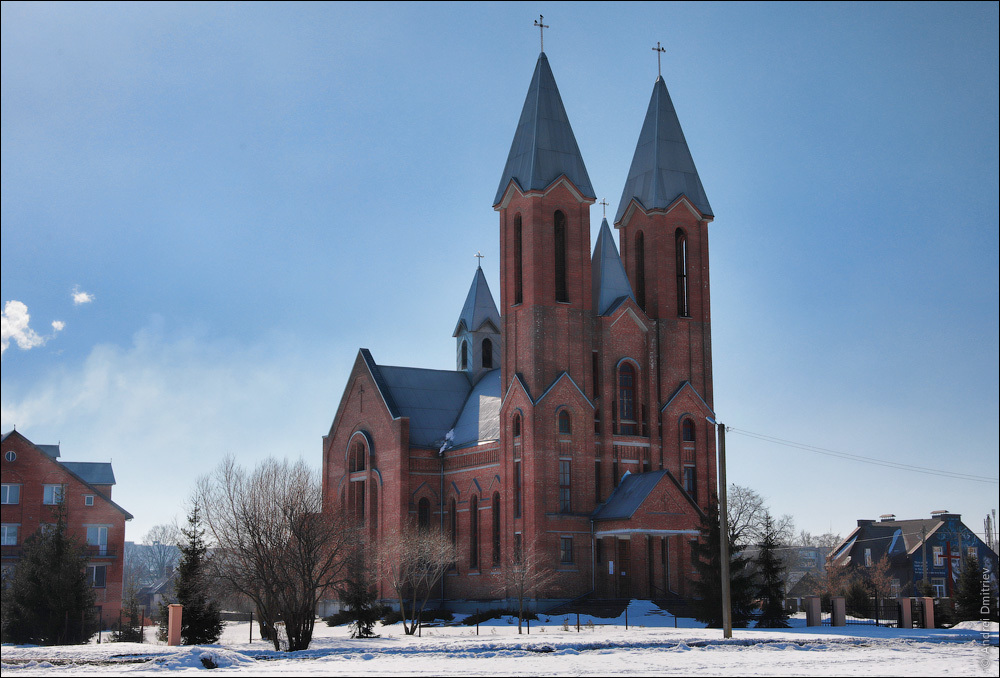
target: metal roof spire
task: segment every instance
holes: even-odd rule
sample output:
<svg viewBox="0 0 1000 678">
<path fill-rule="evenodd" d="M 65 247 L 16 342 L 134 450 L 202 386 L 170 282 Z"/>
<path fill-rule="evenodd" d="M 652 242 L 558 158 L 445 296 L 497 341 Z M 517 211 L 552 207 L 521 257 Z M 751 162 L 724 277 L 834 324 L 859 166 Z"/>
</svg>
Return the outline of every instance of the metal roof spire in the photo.
<svg viewBox="0 0 1000 678">
<path fill-rule="evenodd" d="M 543 52 L 538 58 L 494 202 L 494 207 L 500 203 L 512 180 L 522 192 L 545 189 L 563 174 L 585 198 L 596 198 L 591 182 L 546 56 Z"/>
<path fill-rule="evenodd" d="M 602 222 L 592 257 L 592 299 L 594 310 L 598 315 L 603 315 L 618 305 L 617 303 L 627 297 L 636 301 L 606 218 Z"/>
<path fill-rule="evenodd" d="M 714 216 L 683 133 L 678 117 L 663 79 L 659 75 L 656 80 L 615 218 L 614 223 L 619 225 L 631 202 L 635 200 L 646 210 L 667 208 L 682 194 L 705 216 Z"/>
</svg>

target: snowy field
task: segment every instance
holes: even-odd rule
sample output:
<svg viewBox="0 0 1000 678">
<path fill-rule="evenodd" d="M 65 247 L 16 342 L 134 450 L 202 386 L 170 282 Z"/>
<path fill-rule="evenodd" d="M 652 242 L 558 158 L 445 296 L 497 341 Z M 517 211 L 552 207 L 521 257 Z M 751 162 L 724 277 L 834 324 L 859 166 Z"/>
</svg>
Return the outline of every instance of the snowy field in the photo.
<svg viewBox="0 0 1000 678">
<path fill-rule="evenodd" d="M 816 675 L 997 676 L 997 624 L 991 624 L 985 648 L 980 624 L 967 623 L 954 630 L 899 630 L 865 626 L 806 628 L 803 619 L 792 619 L 793 628 L 784 630 L 735 629 L 732 640 L 723 640 L 721 630 L 700 628 L 694 620 L 680 619 L 674 629 L 674 618 L 648 603 L 636 600 L 628 609 L 629 629 L 624 629 L 624 616 L 614 619 L 581 617 L 582 631 L 576 632 L 576 617 L 551 616 L 532 623 L 530 635 L 517 635 L 516 619 L 491 620 L 477 628 L 464 626 L 424 627 L 420 638 L 404 636 L 401 624 L 377 627 L 378 639 L 352 640 L 346 627 L 331 628 L 319 623 L 310 650 L 290 654 L 276 652 L 258 639 L 250 643 L 248 623 L 229 623 L 220 645 L 176 648 L 158 644 L 109 643 L 56 647 L 2 646 L 3 676 L 150 675 L 207 671 L 201 657 L 207 657 L 218 666 L 215 673 L 269 676 L 294 675 L 609 675 Z"/>
</svg>

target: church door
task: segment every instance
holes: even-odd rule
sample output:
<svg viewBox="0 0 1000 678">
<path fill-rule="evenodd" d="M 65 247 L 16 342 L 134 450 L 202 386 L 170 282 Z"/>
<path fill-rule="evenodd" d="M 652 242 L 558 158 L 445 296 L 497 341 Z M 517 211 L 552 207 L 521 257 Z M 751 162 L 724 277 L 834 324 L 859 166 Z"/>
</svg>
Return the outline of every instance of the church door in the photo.
<svg viewBox="0 0 1000 678">
<path fill-rule="evenodd" d="M 630 561 L 630 544 L 629 540 L 623 539 L 618 539 L 618 564 L 617 589 L 617 597 L 622 598 L 631 598 L 630 576 L 631 572 Z"/>
</svg>

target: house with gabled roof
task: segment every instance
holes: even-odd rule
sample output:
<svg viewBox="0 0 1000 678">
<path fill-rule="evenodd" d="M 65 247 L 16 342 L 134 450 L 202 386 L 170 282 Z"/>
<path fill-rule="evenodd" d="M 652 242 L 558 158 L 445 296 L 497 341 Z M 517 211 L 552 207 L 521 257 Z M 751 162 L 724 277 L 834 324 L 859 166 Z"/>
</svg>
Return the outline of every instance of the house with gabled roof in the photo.
<svg viewBox="0 0 1000 678">
<path fill-rule="evenodd" d="M 456 342 L 456 369 L 444 370 L 380 365 L 368 349 L 359 350 L 329 431 L 323 438 L 324 511 L 347 513 L 365 528 L 374 543 L 408 523 L 445 531 L 455 544 L 458 559 L 441 584 L 440 596 L 447 605 L 503 603 L 504 570 L 529 544 L 560 573 L 537 598 L 557 602 L 589 594 L 599 597 L 660 597 L 692 595 L 692 546 L 716 486 L 707 224 L 715 219 L 663 79 L 657 76 L 615 217 L 618 245 L 604 217 L 592 250 L 590 211 L 597 198 L 545 53 L 538 57 L 492 206 L 499 216 L 500 284 L 498 307 L 481 268 L 477 269 L 452 335 Z M 382 598 L 391 598 L 382 581 Z"/>
<path fill-rule="evenodd" d="M 111 498 L 116 481 L 111 462 L 73 462 L 61 460 L 60 445 L 36 445 L 16 430 L 1 435 L 2 496 L 0 500 L 2 519 L 2 565 L 5 570 L 16 567 L 26 538 L 53 521 L 53 509 L 65 507 L 68 533 L 87 548 L 87 576 L 96 593 L 96 602 L 103 624 L 117 623 L 122 604 L 124 563 L 125 523 L 134 517 Z"/>
<path fill-rule="evenodd" d="M 861 575 L 884 557 L 888 560 L 892 582 L 892 595 L 916 596 L 921 594 L 922 583 L 926 581 L 936 597 L 950 597 L 954 595 L 959 574 L 971 556 L 975 557 L 981 567 L 990 574 L 992 588 L 997 589 L 997 555 L 971 530 L 961 521 L 961 515 L 941 510 L 932 512 L 929 518 L 898 520 L 891 514 L 882 515 L 879 520 L 859 518 L 857 526 L 831 553 L 828 559 L 830 564 L 841 566 Z"/>
</svg>

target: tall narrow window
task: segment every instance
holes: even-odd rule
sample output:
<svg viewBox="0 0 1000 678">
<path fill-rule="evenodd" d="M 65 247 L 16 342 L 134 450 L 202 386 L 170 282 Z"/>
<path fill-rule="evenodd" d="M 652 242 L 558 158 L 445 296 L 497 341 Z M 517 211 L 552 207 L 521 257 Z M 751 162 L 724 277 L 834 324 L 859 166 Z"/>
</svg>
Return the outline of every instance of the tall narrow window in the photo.
<svg viewBox="0 0 1000 678">
<path fill-rule="evenodd" d="M 555 301 L 560 302 L 569 302 L 568 296 L 566 262 L 567 248 L 566 220 L 564 214 L 560 211 L 556 211 L 554 217 L 554 259 L 555 287 Z"/>
<path fill-rule="evenodd" d="M 646 287 L 645 274 L 644 251 L 644 236 L 641 231 L 636 234 L 634 247 L 635 267 L 636 301 L 640 308 L 646 311 Z"/>
<path fill-rule="evenodd" d="M 683 467 L 682 476 L 683 489 L 697 502 L 697 488 L 696 467 L 692 465 L 687 465 Z"/>
<path fill-rule="evenodd" d="M 560 537 L 560 563 L 565 564 L 571 564 L 574 562 L 573 557 L 573 539 L 570 537 Z"/>
<path fill-rule="evenodd" d="M 492 503 L 492 565 L 499 566 L 501 559 L 501 518 L 500 495 L 496 491 L 493 496 Z"/>
<path fill-rule="evenodd" d="M 468 366 L 468 346 L 467 342 L 463 340 L 460 350 L 460 369 L 465 370 Z"/>
<path fill-rule="evenodd" d="M 597 351 L 592 351 L 592 392 L 595 397 L 599 396 L 599 371 L 600 373 L 599 354 Z"/>
<path fill-rule="evenodd" d="M 687 243 L 686 236 L 683 230 L 678 228 L 675 233 L 676 277 L 677 275 L 677 314 L 681 317 L 686 317 L 690 316 L 689 309 L 688 282 L 688 262 Z"/>
<path fill-rule="evenodd" d="M 571 462 L 568 460 L 559 460 L 559 511 L 563 513 L 567 513 L 571 511 Z"/>
<path fill-rule="evenodd" d="M 514 518 L 520 518 L 522 514 L 521 501 L 521 465 L 520 461 L 514 461 Z"/>
<path fill-rule="evenodd" d="M 484 338 L 482 342 L 482 365 L 483 369 L 493 369 L 493 350 L 492 341 L 488 338 Z"/>
<path fill-rule="evenodd" d="M 514 253 L 514 304 L 520 304 L 523 300 L 522 265 L 522 224 L 521 215 L 517 214 L 514 218 L 514 241 L 513 245 Z"/>
<path fill-rule="evenodd" d="M 350 456 L 349 471 L 352 472 L 363 471 L 366 469 L 365 448 L 364 444 L 360 442 L 356 442 L 353 447 Z"/>
<path fill-rule="evenodd" d="M 636 388 L 635 369 L 632 364 L 626 361 L 622 363 L 619 369 L 619 385 L 618 414 L 620 419 L 619 430 L 620 435 L 636 435 L 637 429 L 635 402 Z"/>
<path fill-rule="evenodd" d="M 470 568 L 475 569 L 479 568 L 479 562 L 478 558 L 479 554 L 478 509 L 478 497 L 473 495 L 470 500 L 470 554 L 469 556 Z"/>
<path fill-rule="evenodd" d="M 430 515 L 430 502 L 426 497 L 420 499 L 418 503 L 418 529 L 425 530 L 429 529 L 431 516 Z"/>
<path fill-rule="evenodd" d="M 595 460 L 595 480 L 594 484 L 595 490 L 595 503 L 600 504 L 602 500 L 601 483 L 602 483 L 601 462 L 600 460 Z"/>
<path fill-rule="evenodd" d="M 682 440 L 685 442 L 695 442 L 695 428 L 693 422 L 689 419 L 684 419 L 682 426 Z"/>
<path fill-rule="evenodd" d="M 558 416 L 558 430 L 560 434 L 568 435 L 571 434 L 571 423 L 570 416 L 567 410 L 561 410 Z"/>
<path fill-rule="evenodd" d="M 520 437 L 521 433 L 521 417 L 519 413 L 514 415 L 512 425 L 512 434 L 514 438 Z"/>
</svg>

